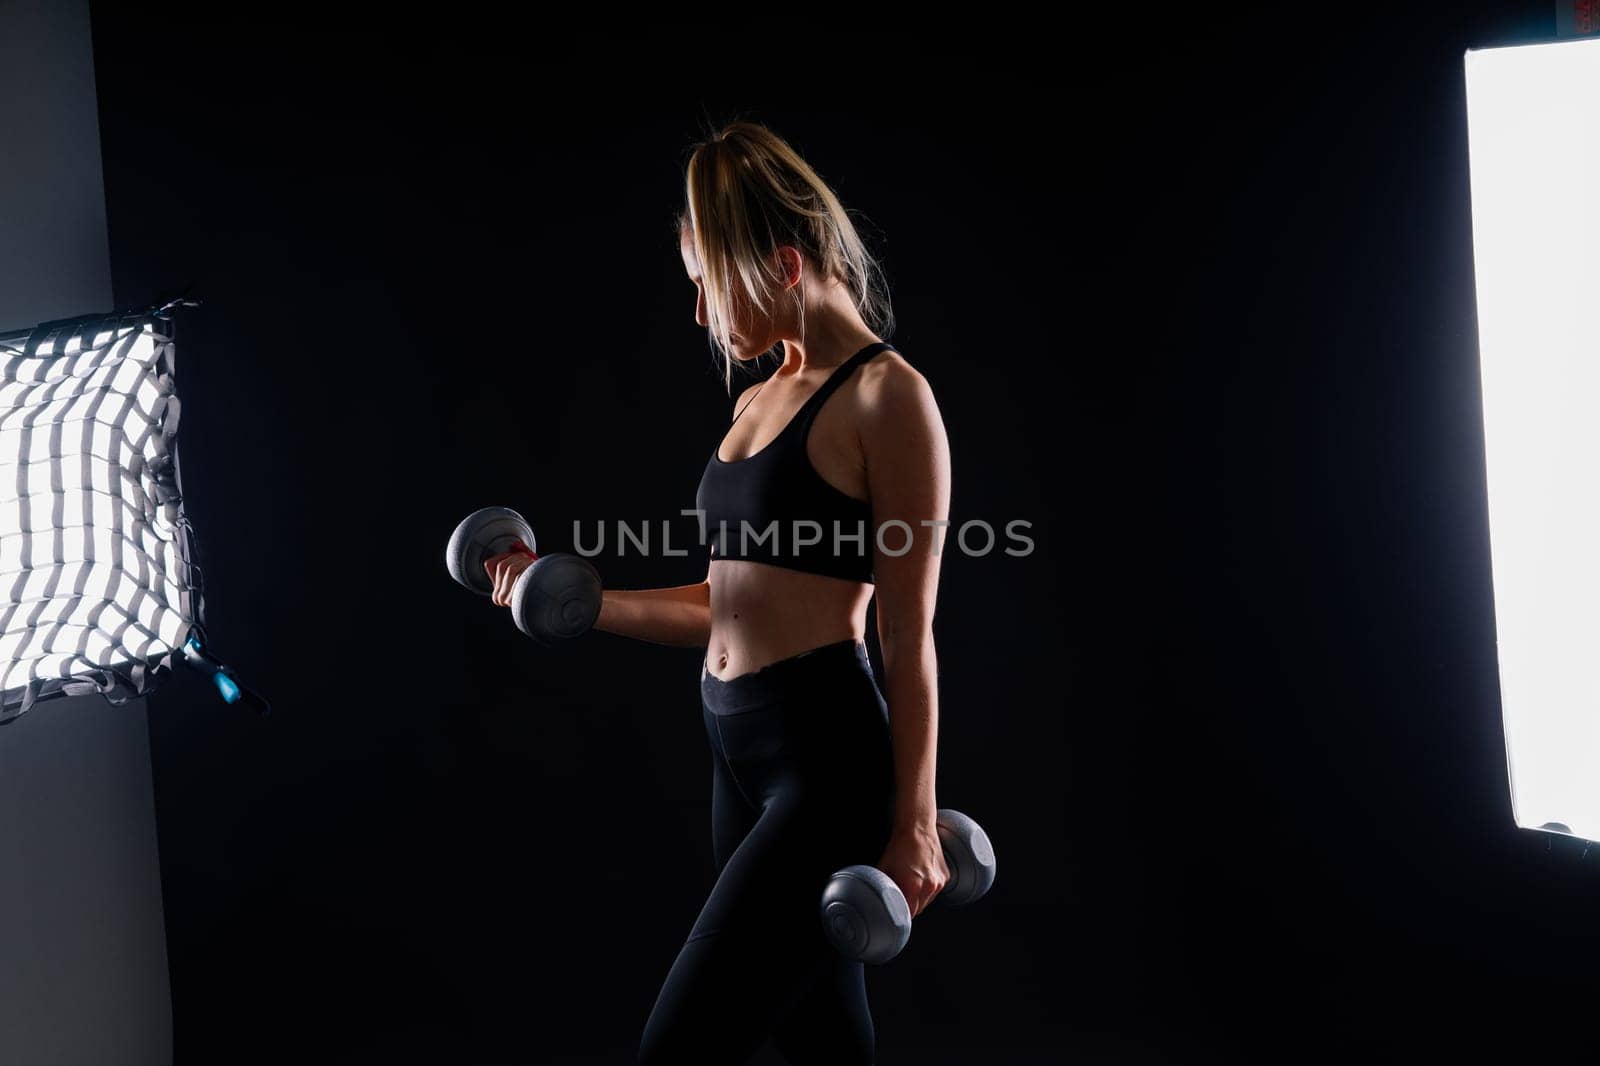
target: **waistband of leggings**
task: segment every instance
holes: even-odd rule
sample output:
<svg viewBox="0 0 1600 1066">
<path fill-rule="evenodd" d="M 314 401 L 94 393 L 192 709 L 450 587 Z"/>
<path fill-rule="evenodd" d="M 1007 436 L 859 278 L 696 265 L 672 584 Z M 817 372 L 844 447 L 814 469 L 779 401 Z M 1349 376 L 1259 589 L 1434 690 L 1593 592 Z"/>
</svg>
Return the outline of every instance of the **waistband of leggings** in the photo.
<svg viewBox="0 0 1600 1066">
<path fill-rule="evenodd" d="M 864 641 L 849 638 L 804 651 L 727 680 L 720 679 L 711 674 L 705 663 L 702 668 L 702 692 L 706 707 L 715 715 L 728 715 L 760 706 L 784 695 L 791 694 L 810 677 L 843 667 L 854 667 L 871 673 L 870 661 Z"/>
</svg>

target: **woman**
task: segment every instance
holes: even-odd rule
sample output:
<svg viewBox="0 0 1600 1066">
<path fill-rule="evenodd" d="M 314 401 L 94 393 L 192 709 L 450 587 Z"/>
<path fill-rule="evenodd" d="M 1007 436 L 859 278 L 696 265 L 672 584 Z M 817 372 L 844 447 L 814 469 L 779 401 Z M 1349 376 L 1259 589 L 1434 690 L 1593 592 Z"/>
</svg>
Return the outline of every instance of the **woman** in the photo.
<svg viewBox="0 0 1600 1066">
<path fill-rule="evenodd" d="M 826 943 L 819 916 L 820 895 L 832 871 L 855 862 L 876 865 L 897 883 L 915 916 L 949 879 L 935 827 L 936 661 L 932 629 L 943 523 L 948 515 L 949 461 L 942 420 L 925 379 L 875 332 L 891 322 L 876 266 L 835 194 L 789 145 L 761 125 L 735 121 L 695 148 L 686 168 L 686 208 L 676 221 L 684 267 L 697 289 L 696 319 L 723 355 L 730 392 L 733 369 L 781 346 L 784 360 L 770 377 L 739 395 L 730 429 L 708 462 L 697 500 L 713 554 L 705 582 L 680 588 L 605 591 L 596 628 L 642 640 L 708 649 L 701 676 L 704 720 L 714 755 L 712 822 L 718 879 L 666 978 L 643 1032 L 641 1063 L 744 1063 L 770 1035 L 791 1063 L 871 1063 L 875 1040 L 861 963 L 845 960 Z M 885 684 L 880 691 L 868 663 L 864 639 L 868 603 L 875 591 Z M 526 555 L 496 559 L 496 602 L 506 604 Z"/>
</svg>

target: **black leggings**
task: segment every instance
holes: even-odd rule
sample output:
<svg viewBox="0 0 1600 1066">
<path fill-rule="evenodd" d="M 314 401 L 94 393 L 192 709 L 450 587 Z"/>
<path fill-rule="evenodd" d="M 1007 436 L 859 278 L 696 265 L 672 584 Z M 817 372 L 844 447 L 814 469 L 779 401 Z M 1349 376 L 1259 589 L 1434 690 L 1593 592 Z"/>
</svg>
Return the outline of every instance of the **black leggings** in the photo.
<svg viewBox="0 0 1600 1066">
<path fill-rule="evenodd" d="M 861 963 L 845 960 L 825 941 L 820 915 L 820 896 L 832 872 L 848 864 L 877 862 L 890 837 L 893 767 L 886 703 L 872 675 L 864 644 L 848 639 L 791 657 L 723 682 L 702 668 L 703 717 L 713 753 L 712 832 L 718 879 L 667 976 L 643 1032 L 640 1063 L 734 1064 L 747 1062 L 769 1036 L 791 1064 L 851 1066 L 873 1062 L 874 1034 Z"/>
</svg>

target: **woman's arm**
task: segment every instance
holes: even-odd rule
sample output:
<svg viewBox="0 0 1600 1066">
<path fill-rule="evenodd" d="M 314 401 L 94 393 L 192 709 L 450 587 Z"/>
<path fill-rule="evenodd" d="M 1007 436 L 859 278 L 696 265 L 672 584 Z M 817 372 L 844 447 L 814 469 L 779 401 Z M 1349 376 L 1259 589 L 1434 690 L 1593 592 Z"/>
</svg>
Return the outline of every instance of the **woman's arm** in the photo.
<svg viewBox="0 0 1600 1066">
<path fill-rule="evenodd" d="M 937 405 L 924 376 L 900 359 L 891 359 L 862 393 L 864 406 L 861 438 L 872 505 L 877 613 L 894 753 L 895 793 L 893 836 L 879 867 L 900 886 L 914 915 L 932 899 L 948 880 L 936 829 L 937 663 L 932 627 L 943 538 L 949 510 L 950 468 L 948 442 Z"/>
<path fill-rule="evenodd" d="M 667 588 L 631 590 L 603 589 L 600 611 L 593 628 L 664 645 L 705 647 L 708 643 L 710 630 L 709 573 L 708 579 L 696 584 Z M 493 584 L 492 601 L 499 606 L 511 607 L 514 588 L 519 577 L 533 562 L 533 557 L 524 551 L 502 553 L 485 561 L 485 568 Z"/>
<path fill-rule="evenodd" d="M 603 591 L 601 609 L 594 628 L 623 636 L 663 645 L 704 647 L 709 643 L 710 619 L 709 579 L 695 584 L 668 588 L 627 590 L 607 589 Z"/>
</svg>

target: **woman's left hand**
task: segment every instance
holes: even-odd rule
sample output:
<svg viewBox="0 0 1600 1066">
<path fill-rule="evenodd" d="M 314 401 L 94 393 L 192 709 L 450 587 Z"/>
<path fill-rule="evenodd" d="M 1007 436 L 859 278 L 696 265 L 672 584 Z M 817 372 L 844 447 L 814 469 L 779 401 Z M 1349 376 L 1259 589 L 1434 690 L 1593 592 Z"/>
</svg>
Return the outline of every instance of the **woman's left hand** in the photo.
<svg viewBox="0 0 1600 1066">
<path fill-rule="evenodd" d="M 896 831 L 876 866 L 901 889 L 913 918 L 933 900 L 950 879 L 934 823 Z"/>
</svg>

